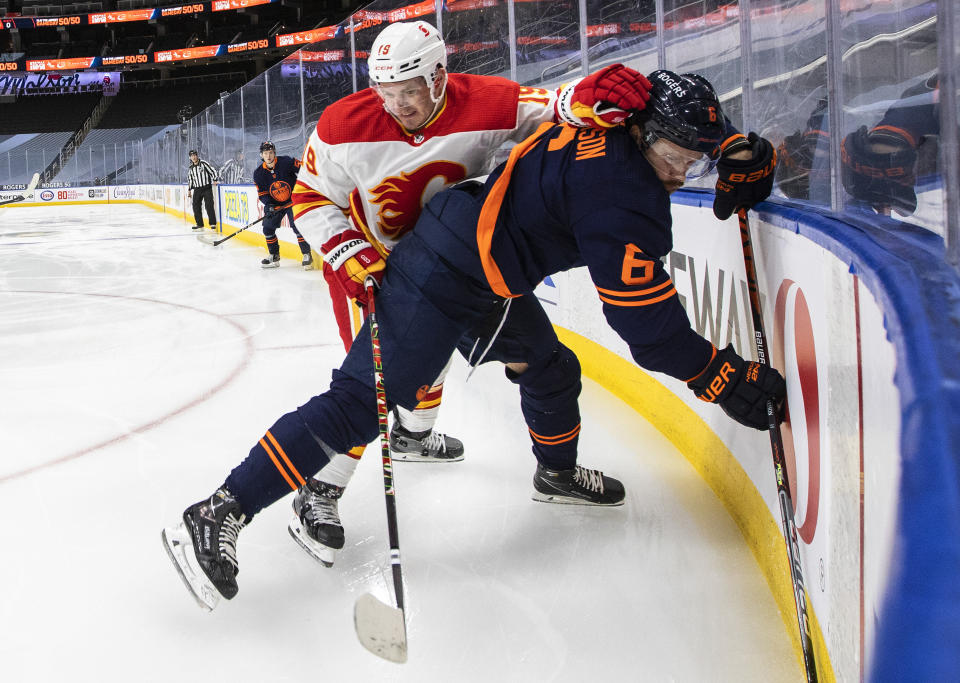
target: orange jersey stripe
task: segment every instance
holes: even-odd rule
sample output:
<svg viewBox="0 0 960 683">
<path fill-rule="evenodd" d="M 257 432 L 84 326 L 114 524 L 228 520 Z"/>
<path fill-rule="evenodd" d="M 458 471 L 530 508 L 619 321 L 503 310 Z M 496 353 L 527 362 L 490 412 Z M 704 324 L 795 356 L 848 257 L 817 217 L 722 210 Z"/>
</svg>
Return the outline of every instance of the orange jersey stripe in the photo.
<svg viewBox="0 0 960 683">
<path fill-rule="evenodd" d="M 268 429 L 266 436 L 276 449 L 282 459 L 301 486 L 305 485 L 306 482 L 294 466 L 284 451 L 270 431 Z"/>
<path fill-rule="evenodd" d="M 711 357 L 708 362 L 700 372 L 684 381 L 688 382 L 692 381 L 700 377 L 706 370 L 713 361 L 717 354 L 717 350 L 716 346 L 712 346 L 712 352 Z"/>
<path fill-rule="evenodd" d="M 437 406 L 441 404 L 442 400 L 441 398 L 437 398 L 433 400 L 427 400 L 416 403 L 415 410 L 420 410 L 432 408 Z"/>
<path fill-rule="evenodd" d="M 536 433 L 531 429 L 527 428 L 533 439 L 539 443 L 546 445 L 556 445 L 570 441 L 578 435 L 581 428 L 580 423 L 573 429 L 566 433 L 554 436 L 543 436 Z"/>
<path fill-rule="evenodd" d="M 915 138 L 906 130 L 899 127 L 887 125 L 879 125 L 874 127 L 871 132 L 880 131 L 888 131 L 904 138 L 912 148 L 916 148 L 918 146 Z"/>
<path fill-rule="evenodd" d="M 601 295 L 599 298 L 606 303 L 613 305 L 624 307 L 628 307 L 645 306 L 654 304 L 669 298 L 677 294 L 676 289 L 672 287 L 669 291 L 660 296 L 640 301 L 634 301 L 630 302 L 613 300 Z"/>
<path fill-rule="evenodd" d="M 747 138 L 742 133 L 738 133 L 729 137 L 721 143 L 720 148 L 721 155 L 729 145 L 737 141 L 746 140 Z"/>
<path fill-rule="evenodd" d="M 286 481 L 293 491 L 297 491 L 299 487 L 294 482 L 280 463 L 276 456 L 264 439 L 260 439 L 259 444 L 261 445 L 272 461 L 276 468 Z"/>
<path fill-rule="evenodd" d="M 647 295 L 672 285 L 672 281 L 670 279 L 653 287 L 641 290 L 629 291 L 621 291 L 605 289 L 600 287 L 595 288 L 601 293 L 613 296 L 626 297 L 633 297 Z"/>
<path fill-rule="evenodd" d="M 498 267 L 491 255 L 492 240 L 497 220 L 509 183 L 514 168 L 518 160 L 533 148 L 545 132 L 553 127 L 553 123 L 545 122 L 530 136 L 512 149 L 503 171 L 492 187 L 482 207 L 477 226 L 477 239 L 483 270 L 492 290 L 501 297 L 512 298 L 519 296 L 510 292 Z"/>
</svg>

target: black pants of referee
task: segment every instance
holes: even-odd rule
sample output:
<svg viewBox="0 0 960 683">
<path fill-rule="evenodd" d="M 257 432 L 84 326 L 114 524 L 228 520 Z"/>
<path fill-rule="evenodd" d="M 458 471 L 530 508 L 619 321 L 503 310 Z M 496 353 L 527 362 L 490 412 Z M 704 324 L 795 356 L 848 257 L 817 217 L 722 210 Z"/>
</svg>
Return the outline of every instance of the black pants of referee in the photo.
<svg viewBox="0 0 960 683">
<path fill-rule="evenodd" d="M 206 186 L 194 189 L 192 199 L 196 226 L 203 226 L 202 204 L 205 205 L 207 214 L 209 219 L 210 227 L 215 226 L 217 221 L 214 206 L 213 190 L 212 185 L 204 185 Z"/>
</svg>

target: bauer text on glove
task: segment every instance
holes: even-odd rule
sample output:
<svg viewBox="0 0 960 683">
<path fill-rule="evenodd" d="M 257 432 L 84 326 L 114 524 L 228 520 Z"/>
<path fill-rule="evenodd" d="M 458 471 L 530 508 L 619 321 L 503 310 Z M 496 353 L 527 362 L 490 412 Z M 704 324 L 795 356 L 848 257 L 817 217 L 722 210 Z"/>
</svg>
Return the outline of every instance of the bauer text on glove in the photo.
<svg viewBox="0 0 960 683">
<path fill-rule="evenodd" d="M 773 399 L 776 407 L 780 405 L 786 394 L 785 380 L 776 369 L 759 363 L 746 361 L 734 352 L 732 345 L 728 345 L 724 350 L 718 351 L 703 372 L 687 384 L 697 397 L 707 402 L 718 403 L 727 415 L 741 424 L 760 430 L 768 429 L 766 406 L 768 400 Z"/>
<path fill-rule="evenodd" d="M 361 233 L 351 228 L 336 235 L 321 246 L 324 260 L 333 272 L 349 297 L 356 299 L 362 305 L 366 304 L 365 279 L 371 275 L 379 285 L 382 280 L 386 263 L 379 253 Z"/>
<path fill-rule="evenodd" d="M 610 128 L 621 123 L 634 111 L 643 110 L 649 97 L 650 83 L 644 75 L 621 64 L 612 64 L 578 81 L 562 86 L 557 102 L 558 120 L 580 127 L 587 126 L 600 129 Z"/>
<path fill-rule="evenodd" d="M 910 215 L 917 209 L 917 199 L 915 191 L 917 152 L 906 139 L 898 140 L 896 136 L 887 135 L 877 142 L 872 139 L 864 125 L 844 138 L 841 153 L 843 186 L 850 195 L 877 208 L 892 208 L 902 215 Z"/>
<path fill-rule="evenodd" d="M 772 189 L 777 159 L 777 154 L 769 141 L 751 132 L 746 139 L 748 144 L 729 145 L 739 151 L 731 153 L 725 150 L 717 165 L 718 176 L 713 210 L 716 217 L 721 220 L 729 218 L 733 212 L 741 208 L 749 209 L 769 196 Z M 746 151 L 750 151 L 749 158 L 739 158 L 747 156 Z"/>
</svg>

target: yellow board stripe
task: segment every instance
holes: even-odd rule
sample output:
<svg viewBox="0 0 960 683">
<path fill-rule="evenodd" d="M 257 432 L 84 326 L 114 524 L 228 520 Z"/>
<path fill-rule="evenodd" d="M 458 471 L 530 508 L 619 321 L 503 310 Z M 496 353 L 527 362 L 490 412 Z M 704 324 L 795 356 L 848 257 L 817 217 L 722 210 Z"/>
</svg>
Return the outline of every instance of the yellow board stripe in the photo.
<svg viewBox="0 0 960 683">
<path fill-rule="evenodd" d="M 628 404 L 662 433 L 690 463 L 715 493 L 735 522 L 759 565 L 778 607 L 802 673 L 803 659 L 798 630 L 792 583 L 780 523 L 775 519 L 758 491 L 730 450 L 700 417 L 676 395 L 636 365 L 593 341 L 567 329 L 554 326 L 560 341 L 576 354 L 581 364 L 582 373 Z M 807 602 L 819 678 L 822 683 L 836 683 L 836 678 L 818 620 L 808 597 Z"/>
</svg>

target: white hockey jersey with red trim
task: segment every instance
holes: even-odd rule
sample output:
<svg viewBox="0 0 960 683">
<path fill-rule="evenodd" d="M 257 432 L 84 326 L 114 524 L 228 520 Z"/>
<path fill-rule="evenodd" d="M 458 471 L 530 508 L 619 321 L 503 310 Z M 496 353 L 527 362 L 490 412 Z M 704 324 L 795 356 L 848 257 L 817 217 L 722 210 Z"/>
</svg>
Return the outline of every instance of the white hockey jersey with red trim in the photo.
<svg viewBox="0 0 960 683">
<path fill-rule="evenodd" d="M 380 97 L 369 88 L 339 100 L 325 109 L 304 151 L 303 162 L 293 194 L 293 209 L 298 228 L 310 242 L 318 246 L 349 227 L 359 229 L 384 257 L 403 235 L 412 230 L 425 203 L 441 190 L 464 179 L 488 174 L 494 169 L 496 150 L 507 142 L 519 142 L 534 132 L 541 122 L 554 120 L 555 92 L 522 86 L 501 77 L 449 74 L 444 106 L 428 125 L 411 134 L 384 110 Z"/>
</svg>

